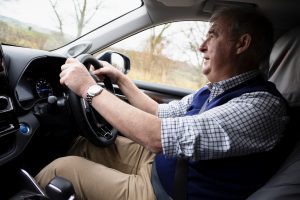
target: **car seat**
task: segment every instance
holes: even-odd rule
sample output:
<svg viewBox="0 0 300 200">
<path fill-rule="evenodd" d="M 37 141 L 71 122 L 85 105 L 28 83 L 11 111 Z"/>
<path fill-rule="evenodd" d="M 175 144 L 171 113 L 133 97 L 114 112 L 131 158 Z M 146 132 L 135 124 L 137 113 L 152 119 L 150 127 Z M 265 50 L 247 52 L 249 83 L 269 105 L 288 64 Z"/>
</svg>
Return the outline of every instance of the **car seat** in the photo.
<svg viewBox="0 0 300 200">
<path fill-rule="evenodd" d="M 288 102 L 290 107 L 290 122 L 285 133 L 284 141 L 282 143 L 284 151 L 278 153 L 284 155 L 286 158 L 275 175 L 263 186 L 249 197 L 248 200 L 296 200 L 300 199 L 300 131 L 299 127 L 300 123 L 300 50 L 300 27 L 295 27 L 280 37 L 274 44 L 270 57 L 269 81 L 273 81 L 280 92 L 281 92 Z"/>
</svg>

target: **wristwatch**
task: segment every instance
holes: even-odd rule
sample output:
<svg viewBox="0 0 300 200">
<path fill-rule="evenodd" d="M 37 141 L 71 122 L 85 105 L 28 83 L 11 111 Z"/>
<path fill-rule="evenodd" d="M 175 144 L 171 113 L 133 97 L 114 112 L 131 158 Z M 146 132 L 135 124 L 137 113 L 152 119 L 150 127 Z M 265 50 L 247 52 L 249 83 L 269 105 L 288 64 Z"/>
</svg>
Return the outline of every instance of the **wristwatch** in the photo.
<svg viewBox="0 0 300 200">
<path fill-rule="evenodd" d="M 102 90 L 103 92 L 103 87 L 102 87 L 99 85 L 93 85 L 89 87 L 87 91 L 86 97 L 86 101 L 91 105 L 92 105 L 92 99 L 96 96 L 100 94 L 101 94 Z"/>
</svg>

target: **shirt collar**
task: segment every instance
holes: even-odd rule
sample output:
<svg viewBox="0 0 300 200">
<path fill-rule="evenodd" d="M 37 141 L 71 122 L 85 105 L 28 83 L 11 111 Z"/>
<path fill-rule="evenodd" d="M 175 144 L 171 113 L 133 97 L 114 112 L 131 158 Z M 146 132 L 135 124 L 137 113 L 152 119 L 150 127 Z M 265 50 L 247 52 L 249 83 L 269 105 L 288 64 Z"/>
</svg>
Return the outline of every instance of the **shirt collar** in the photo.
<svg viewBox="0 0 300 200">
<path fill-rule="evenodd" d="M 208 88 L 211 92 L 211 93 L 208 99 L 209 102 L 217 96 L 229 89 L 234 87 L 260 74 L 259 70 L 251 70 L 253 71 L 246 72 L 242 74 L 235 76 L 229 79 L 213 83 L 207 83 Z"/>
</svg>

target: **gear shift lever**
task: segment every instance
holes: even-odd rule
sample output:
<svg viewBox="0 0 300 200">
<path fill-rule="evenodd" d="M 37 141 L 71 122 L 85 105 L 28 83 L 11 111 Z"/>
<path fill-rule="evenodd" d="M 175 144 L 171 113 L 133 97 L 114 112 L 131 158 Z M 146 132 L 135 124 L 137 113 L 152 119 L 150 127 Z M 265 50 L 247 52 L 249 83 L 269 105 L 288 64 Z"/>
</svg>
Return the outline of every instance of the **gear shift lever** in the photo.
<svg viewBox="0 0 300 200">
<path fill-rule="evenodd" d="M 74 200 L 75 198 L 75 192 L 73 186 L 71 182 L 61 177 L 57 176 L 56 176 L 49 182 L 45 189 L 46 191 L 47 196 L 52 200 Z"/>
</svg>

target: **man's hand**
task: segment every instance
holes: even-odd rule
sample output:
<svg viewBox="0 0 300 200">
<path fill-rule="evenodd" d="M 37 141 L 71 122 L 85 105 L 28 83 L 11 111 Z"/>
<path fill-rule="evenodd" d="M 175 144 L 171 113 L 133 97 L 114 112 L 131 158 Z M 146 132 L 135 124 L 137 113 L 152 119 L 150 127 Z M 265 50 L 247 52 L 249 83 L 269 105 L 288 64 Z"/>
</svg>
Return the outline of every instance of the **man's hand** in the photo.
<svg viewBox="0 0 300 200">
<path fill-rule="evenodd" d="M 71 90 L 78 95 L 82 97 L 85 97 L 87 89 L 91 86 L 96 84 L 95 80 L 92 77 L 84 65 L 77 60 L 73 58 L 68 58 L 65 63 L 65 64 L 61 66 L 60 81 L 61 84 L 66 86 Z"/>
<path fill-rule="evenodd" d="M 105 75 L 114 83 L 118 85 L 122 84 L 121 83 L 122 78 L 126 76 L 120 71 L 110 64 L 108 62 L 104 61 L 99 61 L 103 66 L 104 67 L 93 71 L 92 72 L 92 73 L 98 76 L 100 80 L 103 80 L 103 76 Z"/>
</svg>

